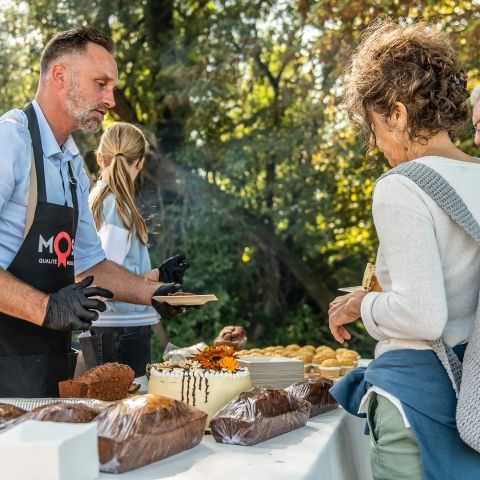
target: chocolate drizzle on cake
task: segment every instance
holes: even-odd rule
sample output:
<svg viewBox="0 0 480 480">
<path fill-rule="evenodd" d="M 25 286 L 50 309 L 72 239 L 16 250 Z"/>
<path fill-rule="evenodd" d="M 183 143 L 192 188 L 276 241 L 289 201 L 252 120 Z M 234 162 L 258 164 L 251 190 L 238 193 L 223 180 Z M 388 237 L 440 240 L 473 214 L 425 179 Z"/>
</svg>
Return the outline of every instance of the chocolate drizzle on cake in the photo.
<svg viewBox="0 0 480 480">
<path fill-rule="evenodd" d="M 208 390 L 209 385 L 208 378 L 205 378 L 205 403 L 207 403 L 209 391 Z"/>
<path fill-rule="evenodd" d="M 188 371 L 187 374 L 187 396 L 186 403 L 189 403 L 190 386 L 190 371 Z"/>
<path fill-rule="evenodd" d="M 185 376 L 185 370 L 182 375 L 181 393 L 181 401 L 184 402 L 184 392 Z"/>
<path fill-rule="evenodd" d="M 193 380 L 193 387 L 192 394 L 193 406 L 197 405 L 196 404 L 195 394 L 196 388 L 196 375 L 194 375 Z"/>
<path fill-rule="evenodd" d="M 201 391 L 202 387 L 202 381 L 203 377 L 201 375 L 199 378 L 199 391 Z"/>
</svg>

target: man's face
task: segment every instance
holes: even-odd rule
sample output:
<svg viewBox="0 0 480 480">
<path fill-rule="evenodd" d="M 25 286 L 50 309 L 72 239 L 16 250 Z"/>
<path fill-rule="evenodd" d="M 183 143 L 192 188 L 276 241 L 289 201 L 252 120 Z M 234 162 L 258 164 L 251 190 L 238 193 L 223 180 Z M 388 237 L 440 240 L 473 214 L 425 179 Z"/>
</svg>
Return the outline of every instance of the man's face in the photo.
<svg viewBox="0 0 480 480">
<path fill-rule="evenodd" d="M 78 129 L 94 132 L 99 130 L 104 117 L 108 110 L 115 107 L 114 90 L 118 82 L 118 74 L 116 62 L 111 54 L 101 46 L 90 42 L 85 51 L 78 54 L 72 55 L 68 70 L 70 74 L 69 83 L 65 95 L 65 102 L 68 115 L 73 119 Z"/>
<path fill-rule="evenodd" d="M 472 117 L 472 123 L 474 127 L 475 131 L 474 135 L 474 143 L 478 146 L 480 147 L 480 100 L 478 101 L 477 101 L 473 108 Z"/>
</svg>

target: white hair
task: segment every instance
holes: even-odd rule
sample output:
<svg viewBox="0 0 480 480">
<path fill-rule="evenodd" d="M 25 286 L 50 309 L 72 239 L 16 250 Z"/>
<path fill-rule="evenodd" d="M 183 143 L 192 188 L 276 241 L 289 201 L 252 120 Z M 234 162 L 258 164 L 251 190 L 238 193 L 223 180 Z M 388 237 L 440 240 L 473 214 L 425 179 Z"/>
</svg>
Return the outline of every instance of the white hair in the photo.
<svg viewBox="0 0 480 480">
<path fill-rule="evenodd" d="M 471 98 L 470 96 L 471 101 L 471 105 L 474 106 L 480 101 L 480 85 L 478 85 L 471 93 Z"/>
</svg>

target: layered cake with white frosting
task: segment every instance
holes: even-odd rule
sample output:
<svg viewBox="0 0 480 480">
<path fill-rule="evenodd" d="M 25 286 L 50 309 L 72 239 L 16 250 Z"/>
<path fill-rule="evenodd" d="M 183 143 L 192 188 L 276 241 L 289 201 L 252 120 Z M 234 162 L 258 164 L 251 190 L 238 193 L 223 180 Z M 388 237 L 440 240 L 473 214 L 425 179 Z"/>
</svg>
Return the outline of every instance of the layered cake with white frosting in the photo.
<svg viewBox="0 0 480 480">
<path fill-rule="evenodd" d="M 147 392 L 176 399 L 198 408 L 208 414 L 207 425 L 214 414 L 239 394 L 250 389 L 251 385 L 250 375 L 248 369 L 241 368 L 235 356 L 235 352 L 232 347 L 208 347 L 201 352 L 183 361 L 158 363 L 150 365 L 148 369 L 149 381 Z"/>
</svg>

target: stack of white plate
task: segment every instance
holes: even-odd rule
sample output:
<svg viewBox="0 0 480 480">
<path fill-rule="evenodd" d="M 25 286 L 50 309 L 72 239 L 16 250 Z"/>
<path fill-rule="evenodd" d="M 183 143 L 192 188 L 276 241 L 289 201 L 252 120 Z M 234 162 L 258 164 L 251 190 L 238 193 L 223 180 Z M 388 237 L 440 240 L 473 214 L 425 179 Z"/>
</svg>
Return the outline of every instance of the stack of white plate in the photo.
<svg viewBox="0 0 480 480">
<path fill-rule="evenodd" d="M 242 367 L 247 367 L 250 373 L 252 386 L 265 386 L 275 388 L 285 388 L 298 381 L 304 379 L 304 364 L 301 360 L 284 357 L 274 356 L 239 356 L 239 362 Z"/>
</svg>

